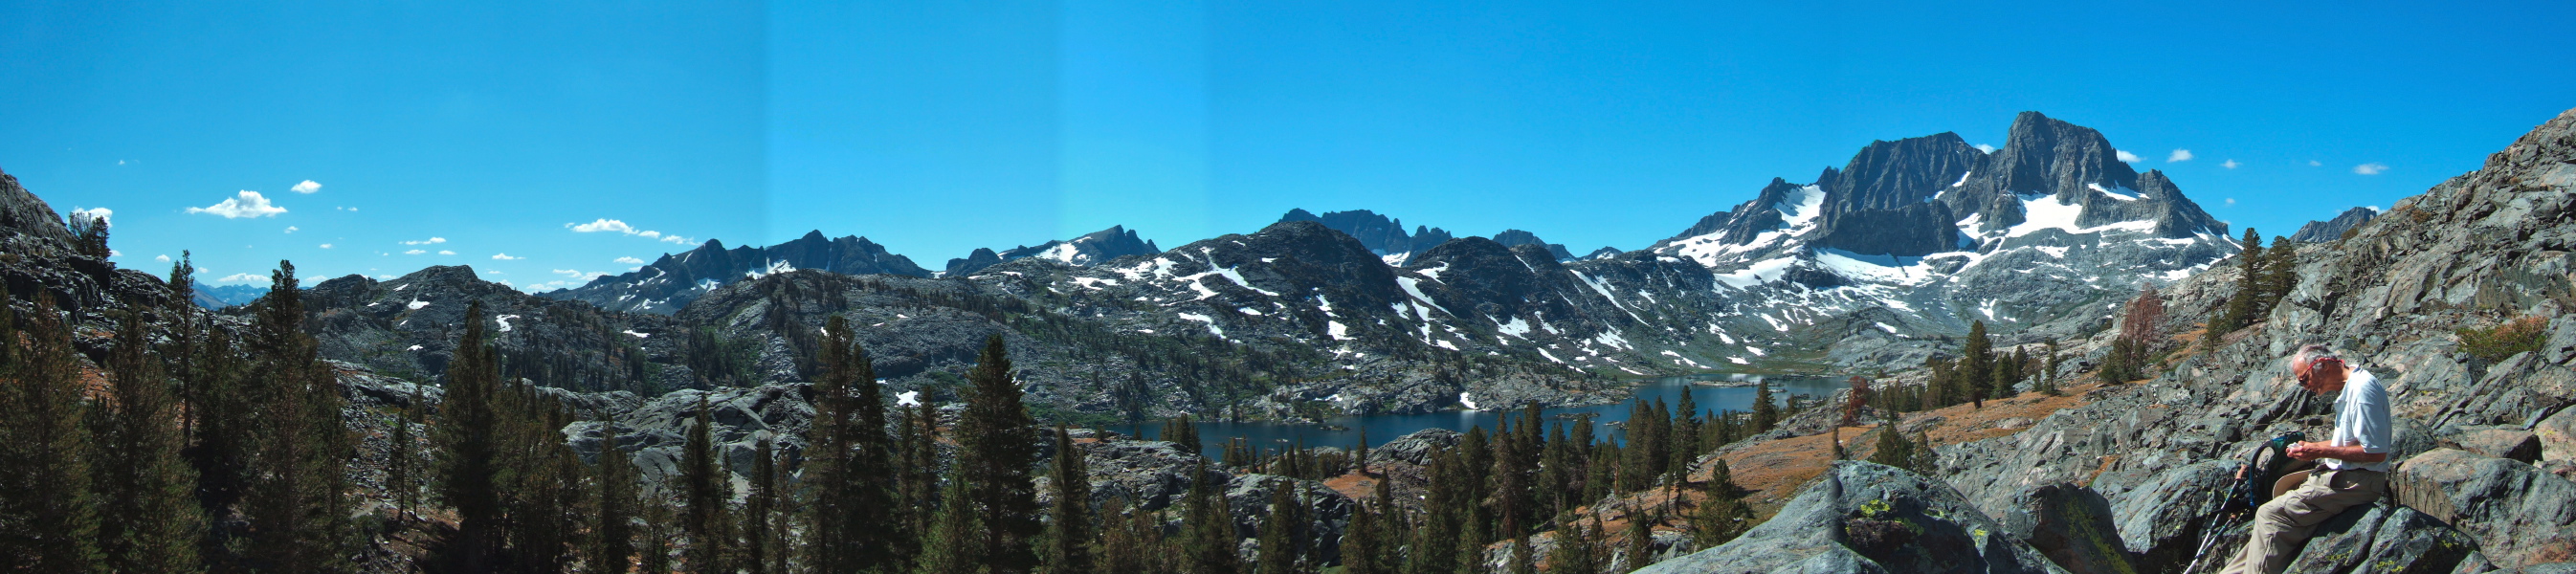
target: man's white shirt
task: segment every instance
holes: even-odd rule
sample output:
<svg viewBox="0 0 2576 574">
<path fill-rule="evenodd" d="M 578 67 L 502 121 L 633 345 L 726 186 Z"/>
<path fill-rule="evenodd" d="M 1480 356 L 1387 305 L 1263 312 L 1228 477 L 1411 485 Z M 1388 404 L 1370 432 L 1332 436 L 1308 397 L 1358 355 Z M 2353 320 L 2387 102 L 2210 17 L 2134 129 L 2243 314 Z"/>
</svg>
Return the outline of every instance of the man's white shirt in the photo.
<svg viewBox="0 0 2576 574">
<path fill-rule="evenodd" d="M 2365 453 L 2393 454 L 2392 424 L 2385 389 L 2375 377 L 2365 370 L 2353 369 L 2336 401 L 2336 422 L 2329 446 L 2362 446 Z M 2357 463 L 2331 458 L 2322 458 L 2317 461 L 2326 468 L 2336 470 L 2364 470 L 2386 472 L 2390 467 L 2389 462 Z"/>
</svg>

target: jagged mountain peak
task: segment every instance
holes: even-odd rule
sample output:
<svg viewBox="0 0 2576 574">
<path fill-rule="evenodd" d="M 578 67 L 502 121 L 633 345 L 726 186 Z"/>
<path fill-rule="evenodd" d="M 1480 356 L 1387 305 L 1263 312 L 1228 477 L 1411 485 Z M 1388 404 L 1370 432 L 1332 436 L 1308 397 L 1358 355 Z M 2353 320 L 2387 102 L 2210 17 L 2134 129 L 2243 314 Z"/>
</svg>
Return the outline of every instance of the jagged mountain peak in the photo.
<svg viewBox="0 0 2576 574">
<path fill-rule="evenodd" d="M 46 203 L 21 186 L 15 176 L 0 171 L 0 229 L 16 236 L 31 237 L 59 248 L 68 246 L 74 241 L 62 217 Z"/>
<path fill-rule="evenodd" d="M 2320 243 L 2336 241 L 2340 239 L 2347 233 L 2378 216 L 2380 212 L 2376 207 L 2362 206 L 2348 209 L 2332 219 L 2321 221 L 2311 221 L 2299 228 L 2296 233 L 2288 237 L 2291 242 Z"/>
<path fill-rule="evenodd" d="M 985 248 L 978 248 L 965 258 L 949 260 L 942 275 L 948 277 L 965 276 L 1003 262 L 1033 257 L 1051 260 L 1072 265 L 1091 265 L 1130 255 L 1150 255 L 1162 252 L 1152 241 L 1141 239 L 1138 233 L 1117 224 L 1107 229 L 1078 236 L 1069 240 L 1053 240 L 1034 246 L 1024 245 L 998 252 Z"/>
<path fill-rule="evenodd" d="M 665 254 L 652 263 L 625 274 L 602 276 L 583 286 L 544 293 L 542 297 L 586 301 L 611 310 L 669 314 L 704 293 L 742 279 L 798 269 L 818 269 L 853 275 L 882 274 L 928 277 L 932 273 L 864 237 L 854 235 L 828 239 L 816 229 L 793 240 L 766 247 L 725 247 L 719 240 L 711 239 L 697 248 L 677 254 Z"/>
<path fill-rule="evenodd" d="M 1283 215 L 1279 222 L 1310 221 L 1341 232 L 1359 240 L 1361 244 L 1375 254 L 1386 257 L 1390 264 L 1399 264 L 1410 254 L 1429 249 L 1455 237 L 1444 229 L 1418 225 L 1408 234 L 1400 220 L 1366 210 L 1329 212 L 1319 216 L 1298 207 Z"/>
<path fill-rule="evenodd" d="M 1534 233 L 1517 229 L 1508 229 L 1493 236 L 1492 240 L 1508 247 L 1515 247 L 1523 245 L 1534 245 L 1539 246 L 1547 252 L 1557 261 L 1569 261 L 1577 259 L 1563 244 L 1548 243 L 1538 238 Z"/>
</svg>

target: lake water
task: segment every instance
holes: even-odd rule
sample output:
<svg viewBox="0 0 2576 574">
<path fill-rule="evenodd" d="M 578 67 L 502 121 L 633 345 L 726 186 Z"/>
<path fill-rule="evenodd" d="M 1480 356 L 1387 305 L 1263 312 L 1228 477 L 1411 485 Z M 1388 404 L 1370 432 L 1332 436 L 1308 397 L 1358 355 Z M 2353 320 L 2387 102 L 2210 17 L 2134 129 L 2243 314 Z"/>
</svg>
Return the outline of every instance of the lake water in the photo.
<svg viewBox="0 0 2576 574">
<path fill-rule="evenodd" d="M 1352 448 L 1364 433 L 1372 448 L 1422 429 L 1443 428 L 1464 432 L 1479 425 L 1491 433 L 1503 412 L 1487 410 L 1405 415 L 1348 416 L 1326 419 L 1320 424 L 1204 422 L 1195 423 L 1205 456 L 1220 456 L 1223 443 L 1237 437 L 1264 449 L 1279 449 L 1303 441 L 1306 446 Z M 1613 424 L 1626 421 L 1633 401 L 1662 399 L 1668 408 L 1676 408 L 1683 393 L 1689 393 L 1705 417 L 1721 410 L 1750 411 L 1757 390 L 1749 381 L 1768 380 L 1776 401 L 1783 405 L 1790 394 L 1821 398 L 1848 386 L 1842 377 L 1706 375 L 1661 378 L 1635 387 L 1633 399 L 1609 405 L 1546 409 L 1542 412 L 1552 421 L 1590 413 L 1596 425 L 1595 436 L 1617 439 L 1625 434 Z M 1152 439 L 1159 435 L 1159 423 L 1151 422 L 1118 430 Z M 1710 386 L 1695 382 L 1744 380 L 1745 386 Z"/>
</svg>

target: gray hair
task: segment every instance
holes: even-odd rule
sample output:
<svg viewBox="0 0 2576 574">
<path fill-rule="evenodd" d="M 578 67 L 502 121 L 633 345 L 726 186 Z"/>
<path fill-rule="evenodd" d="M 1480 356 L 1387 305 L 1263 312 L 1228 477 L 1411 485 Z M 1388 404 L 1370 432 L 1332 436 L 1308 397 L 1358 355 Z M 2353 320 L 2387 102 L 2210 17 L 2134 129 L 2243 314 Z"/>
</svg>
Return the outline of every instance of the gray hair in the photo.
<svg viewBox="0 0 2576 574">
<path fill-rule="evenodd" d="M 2309 365 L 2319 358 L 2334 357 L 2338 356 L 2323 344 L 2307 344 L 2298 349 L 2290 358 L 2294 369 Z"/>
</svg>

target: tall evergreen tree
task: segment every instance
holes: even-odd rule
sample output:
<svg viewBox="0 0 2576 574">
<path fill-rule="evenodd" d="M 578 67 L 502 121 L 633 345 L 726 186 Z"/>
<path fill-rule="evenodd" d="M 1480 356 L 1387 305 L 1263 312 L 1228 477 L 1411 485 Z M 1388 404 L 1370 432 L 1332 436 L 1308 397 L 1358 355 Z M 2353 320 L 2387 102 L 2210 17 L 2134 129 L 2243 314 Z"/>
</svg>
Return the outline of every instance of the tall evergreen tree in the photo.
<svg viewBox="0 0 2576 574">
<path fill-rule="evenodd" d="M 1505 570 L 1510 574 L 1538 574 L 1531 555 L 1533 551 L 1527 534 L 1514 536 L 1511 540 L 1510 553 Z"/>
<path fill-rule="evenodd" d="M 1239 571 L 1239 561 L 1236 552 L 1238 538 L 1236 528 L 1222 491 L 1223 486 L 1215 481 L 1202 460 L 1193 470 L 1193 486 L 1185 498 L 1186 509 L 1184 529 L 1184 571 L 1194 574 L 1234 574 Z"/>
<path fill-rule="evenodd" d="M 2217 317 L 2212 318 L 2203 337 L 2213 349 L 2221 335 L 2234 331 L 2250 323 L 2258 312 L 2257 306 L 2270 298 L 2265 294 L 2266 277 L 2263 273 L 2263 264 L 2267 262 L 2261 238 L 2255 229 L 2248 227 L 2241 242 L 2243 248 L 2237 258 L 2239 270 L 2236 293 L 2229 298 Z"/>
<path fill-rule="evenodd" d="M 2264 265 L 2266 272 L 2264 291 L 2266 299 L 2259 302 L 2259 306 L 2265 314 L 2297 287 L 2297 246 L 2288 242 L 2286 238 L 2275 236 L 2272 248 L 2266 251 L 2268 261 Z"/>
<path fill-rule="evenodd" d="M 72 347 L 69 328 L 60 321 L 49 293 L 40 293 L 26 332 L 20 334 L 5 285 L 0 285 L 0 377 L 11 384 L 0 385 L 0 494 L 0 553 L 0 564 L 14 565 L 19 571 L 80 573 L 98 571 L 104 566 L 98 544 L 100 528 L 97 504 L 91 493 L 93 457 L 83 401 L 79 360 Z"/>
<path fill-rule="evenodd" d="M 100 544 L 108 571 L 131 573 L 164 573 L 193 571 L 199 567 L 196 547 L 203 523 L 193 496 L 196 477 L 179 452 L 186 438 L 178 425 L 171 388 L 157 358 L 149 350 L 148 325 L 140 314 L 123 312 L 109 365 L 114 387 L 112 399 L 92 410 L 101 444 L 96 492 L 102 496 Z"/>
<path fill-rule="evenodd" d="M 1258 574 L 1301 574 L 1304 570 L 1301 559 L 1309 521 L 1294 481 L 1285 478 L 1272 480 L 1268 512 L 1260 528 L 1258 566 Z"/>
<path fill-rule="evenodd" d="M 487 571 L 495 569 L 501 541 L 500 523 L 503 515 L 497 459 L 502 453 L 496 434 L 502 420 L 496 404 L 500 377 L 495 353 L 486 342 L 482 304 L 477 301 L 468 303 L 463 329 L 447 373 L 448 377 L 437 423 L 432 428 L 432 441 L 438 453 L 439 471 L 438 489 L 442 499 L 458 514 L 458 531 L 448 546 L 450 567 L 460 571 Z"/>
<path fill-rule="evenodd" d="M 1695 547 L 1702 549 L 1714 548 L 1736 538 L 1749 528 L 1751 512 L 1741 501 L 1740 487 L 1733 482 L 1725 462 L 1721 460 L 1714 465 L 1712 477 L 1707 486 L 1707 495 L 1700 501 L 1698 511 L 1690 522 Z"/>
<path fill-rule="evenodd" d="M 749 482 L 750 490 L 745 510 L 742 531 L 744 557 L 743 564 L 756 574 L 785 574 L 772 566 L 785 555 L 785 542 L 774 536 L 773 524 L 780 511 L 780 489 L 775 448 L 771 439 L 765 436 L 755 440 L 755 459 Z"/>
<path fill-rule="evenodd" d="M 1186 452 L 1195 454 L 1201 452 L 1202 446 L 1196 428 L 1189 415 L 1183 414 L 1165 422 L 1160 430 L 1159 436 L 1162 440 L 1176 443 Z"/>
<path fill-rule="evenodd" d="M 1766 380 L 1758 380 L 1752 407 L 1752 432 L 1757 433 L 1770 431 L 1779 422 L 1781 414 L 1774 400 L 1773 394 Z"/>
<path fill-rule="evenodd" d="M 994 574 L 1013 574 L 1031 571 L 1038 563 L 1033 546 L 1041 527 L 1031 471 L 1036 461 L 1035 435 L 1000 335 L 990 336 L 976 366 L 970 371 L 964 395 L 966 406 L 955 431 L 959 446 L 957 479 L 967 484 L 970 503 L 979 516 L 983 530 L 978 540 L 978 556 Z"/>
<path fill-rule="evenodd" d="M 673 540 L 677 534 L 674 527 L 678 520 L 668 496 L 663 493 L 668 490 L 670 484 L 666 480 L 645 493 L 641 516 L 645 529 L 642 533 L 643 544 L 639 551 L 639 558 L 636 571 L 645 574 L 664 574 L 673 572 Z"/>
<path fill-rule="evenodd" d="M 1384 566 L 1385 556 L 1392 550 L 1379 543 L 1382 535 L 1379 531 L 1385 527 L 1379 524 L 1380 518 L 1376 508 L 1381 502 L 1374 497 L 1354 505 L 1340 547 L 1340 556 L 1344 574 L 1397 574 Z"/>
<path fill-rule="evenodd" d="M 1099 571 L 1094 549 L 1097 538 L 1094 528 L 1090 502 L 1092 490 L 1084 453 L 1072 440 L 1066 428 L 1059 426 L 1054 434 L 1054 453 L 1051 468 L 1051 482 L 1055 488 L 1055 496 L 1049 512 L 1049 524 L 1044 551 L 1045 574 L 1089 574 Z"/>
<path fill-rule="evenodd" d="M 1648 517 L 1643 514 L 1640 509 L 1631 506 L 1627 513 L 1629 527 L 1626 533 L 1626 546 L 1622 571 L 1635 571 L 1653 562 L 1652 553 L 1652 526 Z"/>
<path fill-rule="evenodd" d="M 828 318 L 820 360 L 825 374 L 816 386 L 816 416 L 808 430 L 804 480 L 810 494 L 808 562 L 822 572 L 892 572 L 908 564 L 919 520 L 907 510 L 930 501 L 912 498 L 934 492 L 936 478 L 911 469 L 936 469 L 934 445 L 906 443 L 899 454 L 884 430 L 887 423 L 883 400 L 874 381 L 872 363 L 843 316 Z M 908 413 L 901 432 L 907 437 L 926 436 L 936 429 L 914 427 L 918 424 Z"/>
<path fill-rule="evenodd" d="M 1587 520 L 1577 519 L 1559 530 L 1558 544 L 1549 557 L 1547 572 L 1551 574 L 1597 574 L 1602 568 L 1596 550 L 1597 543 L 1593 528 L 1587 525 Z"/>
<path fill-rule="evenodd" d="M 302 330 L 304 314 L 293 264 L 281 260 L 270 291 L 258 302 L 253 337 L 261 383 L 252 389 L 257 417 L 251 427 L 255 449 L 246 507 L 253 526 L 250 552 L 255 565 L 277 573 L 336 572 L 348 569 L 342 551 L 350 546 L 344 468 L 353 448 L 340 412 L 341 396 L 333 369 L 319 359 L 317 343 Z"/>
<path fill-rule="evenodd" d="M 598 517 L 592 527 L 593 547 L 588 563 L 608 572 L 623 573 L 632 563 L 632 557 L 637 553 L 632 522 L 638 514 L 637 470 L 619 442 L 615 420 L 609 419 L 602 423 L 602 439 L 596 467 L 598 501 L 594 505 Z"/>
<path fill-rule="evenodd" d="M 1982 408 L 1982 402 L 1990 393 L 1995 376 L 1993 372 L 1995 360 L 1992 350 L 1992 343 L 1984 322 L 1980 320 L 1973 322 L 1954 376 L 1963 380 L 1966 384 L 1967 394 L 1975 408 Z"/>
<path fill-rule="evenodd" d="M 731 485 L 728 473 L 720 463 L 712 445 L 710 406 L 702 393 L 686 440 L 681 470 L 685 503 L 681 526 L 687 541 L 683 559 L 691 572 L 706 573 L 731 573 L 727 506 L 731 498 Z"/>
</svg>

